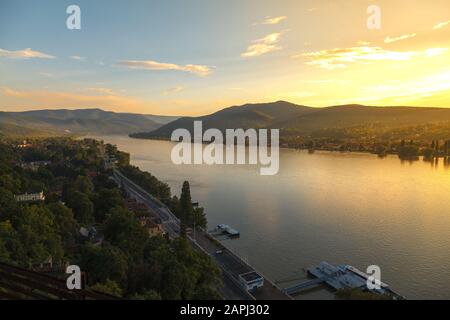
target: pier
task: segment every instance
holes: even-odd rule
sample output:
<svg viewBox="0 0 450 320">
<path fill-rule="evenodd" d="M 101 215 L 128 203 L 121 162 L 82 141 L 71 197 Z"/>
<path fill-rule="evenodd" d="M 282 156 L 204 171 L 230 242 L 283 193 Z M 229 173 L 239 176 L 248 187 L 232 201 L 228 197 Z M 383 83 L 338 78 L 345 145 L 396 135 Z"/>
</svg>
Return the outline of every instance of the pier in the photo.
<svg viewBox="0 0 450 320">
<path fill-rule="evenodd" d="M 379 288 L 373 289 L 367 289 L 367 282 L 370 276 L 351 266 L 347 265 L 340 265 L 336 266 L 322 261 L 319 265 L 307 269 L 307 273 L 316 278 L 314 279 L 305 281 L 282 290 L 289 295 L 295 295 L 306 289 L 316 286 L 323 283 L 335 290 L 349 289 L 353 289 L 357 288 L 362 290 L 380 294 L 387 294 L 391 295 L 396 299 L 404 299 L 404 297 L 391 290 L 388 285 L 382 282 L 379 282 Z"/>
</svg>

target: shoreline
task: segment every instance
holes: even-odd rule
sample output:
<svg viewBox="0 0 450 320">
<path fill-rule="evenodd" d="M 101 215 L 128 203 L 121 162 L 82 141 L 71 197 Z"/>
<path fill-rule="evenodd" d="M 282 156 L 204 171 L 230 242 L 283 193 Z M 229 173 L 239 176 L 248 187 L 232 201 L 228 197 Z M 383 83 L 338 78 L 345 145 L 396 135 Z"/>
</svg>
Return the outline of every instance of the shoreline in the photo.
<svg viewBox="0 0 450 320">
<path fill-rule="evenodd" d="M 347 154 L 366 154 L 373 155 L 381 159 L 382 159 L 388 156 L 397 156 L 400 161 L 404 161 L 411 162 L 419 161 L 432 162 L 441 159 L 450 159 L 450 155 L 447 156 L 443 155 L 435 156 L 430 159 L 425 159 L 425 155 L 420 155 L 412 157 L 401 158 L 398 153 L 391 152 L 387 152 L 383 154 L 379 154 L 374 152 L 361 150 L 338 150 L 334 148 L 318 148 L 314 149 L 298 147 L 292 147 L 284 145 L 279 146 L 280 149 L 302 151 L 309 151 L 307 152 L 313 154 L 316 152 L 325 152 Z M 178 143 L 177 142 L 165 137 L 158 137 L 146 138 L 134 137 L 130 134 L 125 136 L 131 139 L 144 140 L 148 140 L 165 141 L 169 142 Z M 207 145 L 211 143 L 211 142 L 202 141 L 204 142 L 202 143 Z M 237 145 L 237 143 L 234 144 Z"/>
</svg>

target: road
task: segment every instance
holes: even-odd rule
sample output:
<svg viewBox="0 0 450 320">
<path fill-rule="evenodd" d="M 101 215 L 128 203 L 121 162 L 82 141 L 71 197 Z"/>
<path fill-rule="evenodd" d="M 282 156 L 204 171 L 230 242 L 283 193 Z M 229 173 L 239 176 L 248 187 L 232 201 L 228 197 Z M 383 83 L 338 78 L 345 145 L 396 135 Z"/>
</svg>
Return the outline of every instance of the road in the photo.
<svg viewBox="0 0 450 320">
<path fill-rule="evenodd" d="M 209 255 L 223 271 L 223 283 L 224 287 L 219 289 L 226 300 L 288 300 L 292 298 L 285 294 L 268 279 L 264 279 L 264 286 L 260 288 L 252 295 L 242 288 L 238 281 L 239 274 L 245 273 L 254 270 L 254 269 L 212 237 L 203 230 L 197 228 L 194 234 L 186 237 L 192 242 L 193 246 Z M 180 226 L 180 221 L 169 209 L 169 208 L 126 177 L 118 170 L 114 170 L 114 178 L 118 184 L 123 186 L 128 193 L 139 202 L 147 204 L 161 219 L 164 230 L 168 233 L 170 238 L 175 238 L 179 236 Z"/>
</svg>

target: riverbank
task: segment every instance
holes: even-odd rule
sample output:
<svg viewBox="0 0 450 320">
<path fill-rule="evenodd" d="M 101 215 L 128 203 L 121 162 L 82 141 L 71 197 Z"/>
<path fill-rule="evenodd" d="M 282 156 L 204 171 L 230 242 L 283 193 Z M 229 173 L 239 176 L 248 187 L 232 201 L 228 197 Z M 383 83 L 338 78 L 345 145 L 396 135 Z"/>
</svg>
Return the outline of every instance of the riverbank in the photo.
<svg viewBox="0 0 450 320">
<path fill-rule="evenodd" d="M 379 158 L 383 158 L 389 155 L 395 155 L 402 161 L 410 161 L 410 162 L 422 160 L 429 162 L 435 161 L 441 158 L 450 166 L 450 141 L 445 141 L 444 147 L 442 151 L 436 148 L 432 149 L 423 143 L 419 144 L 407 144 L 403 141 L 394 143 L 392 142 L 376 143 L 363 147 L 361 143 L 353 142 L 338 144 L 328 144 L 325 146 L 318 146 L 312 147 L 305 144 L 294 144 L 280 143 L 280 149 L 302 150 L 306 150 L 310 153 L 313 153 L 317 151 L 322 151 L 342 153 L 357 153 L 372 154 L 378 156 Z M 131 134 L 127 136 L 132 139 L 145 140 L 149 140 L 177 142 L 165 137 L 141 138 Z M 391 149 L 379 149 L 380 145 L 392 145 Z M 210 144 L 210 142 L 205 142 L 204 140 L 203 144 Z M 436 150 L 434 155 L 433 150 Z"/>
<path fill-rule="evenodd" d="M 169 185 L 174 194 L 179 195 L 183 181 L 189 179 L 193 201 L 201 203 L 205 210 L 210 228 L 222 223 L 229 224 L 241 232 L 241 238 L 233 240 L 225 240 L 228 247 L 274 281 L 289 278 L 304 278 L 302 270 L 325 260 L 335 264 L 350 264 L 362 270 L 373 264 L 381 266 L 382 280 L 410 299 L 450 299 L 450 271 L 446 266 L 450 258 L 450 217 L 448 213 L 448 203 L 450 167 L 445 167 L 442 160 L 436 164 L 422 161 L 399 161 L 398 156 L 389 155 L 382 159 L 367 153 L 318 151 L 310 155 L 306 150 L 280 149 L 280 170 L 277 175 L 268 177 L 260 176 L 256 165 L 173 165 L 170 156 L 175 142 L 135 139 L 124 136 L 100 136 L 96 138 L 116 145 L 131 155 L 131 164 L 151 173 Z M 301 295 L 298 299 L 333 299 L 333 294 L 320 290 Z"/>
</svg>

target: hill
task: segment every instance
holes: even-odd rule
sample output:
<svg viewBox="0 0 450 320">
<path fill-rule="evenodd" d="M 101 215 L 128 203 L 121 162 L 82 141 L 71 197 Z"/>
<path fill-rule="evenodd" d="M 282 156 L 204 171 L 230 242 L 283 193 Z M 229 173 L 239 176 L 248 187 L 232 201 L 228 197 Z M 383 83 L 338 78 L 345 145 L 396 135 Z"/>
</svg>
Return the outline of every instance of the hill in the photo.
<svg viewBox="0 0 450 320">
<path fill-rule="evenodd" d="M 146 115 L 127 113 L 118 113 L 96 109 L 87 109 L 71 110 L 62 109 L 58 110 L 42 110 L 19 112 L 0 112 L 0 131 L 6 135 L 19 133 L 23 135 L 35 133 L 39 133 L 39 135 L 54 134 L 127 134 L 140 131 L 154 130 L 167 123 L 177 118 L 173 117 Z"/>
<path fill-rule="evenodd" d="M 203 120 L 203 129 L 216 128 L 223 130 L 227 128 L 279 128 L 282 139 L 294 137 L 335 138 L 353 138 L 358 139 L 370 137 L 375 138 L 379 137 L 388 138 L 394 134 L 399 137 L 409 138 L 412 134 L 417 135 L 417 131 L 425 125 L 430 125 L 439 130 L 447 128 L 450 121 L 450 108 L 400 107 L 383 107 L 356 105 L 345 105 L 320 108 L 314 108 L 281 101 L 276 102 L 259 104 L 249 104 L 227 108 L 209 115 L 200 117 L 184 117 L 167 124 L 153 131 L 134 134 L 130 136 L 137 138 L 169 138 L 174 129 L 185 128 L 192 132 L 194 120 Z"/>
<path fill-rule="evenodd" d="M 182 117 L 159 128 L 153 131 L 133 134 L 130 136 L 138 138 L 150 138 L 154 137 L 163 138 L 168 138 L 175 129 L 181 128 L 185 128 L 192 132 L 194 121 L 202 121 L 204 130 L 211 128 L 216 128 L 223 131 L 228 128 L 260 128 L 271 127 L 274 123 L 288 121 L 288 119 L 299 117 L 316 111 L 316 109 L 310 107 L 298 105 L 283 101 L 278 101 L 271 103 L 247 104 L 240 106 L 233 106 L 219 111 L 209 115 L 198 117 Z"/>
</svg>

